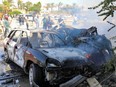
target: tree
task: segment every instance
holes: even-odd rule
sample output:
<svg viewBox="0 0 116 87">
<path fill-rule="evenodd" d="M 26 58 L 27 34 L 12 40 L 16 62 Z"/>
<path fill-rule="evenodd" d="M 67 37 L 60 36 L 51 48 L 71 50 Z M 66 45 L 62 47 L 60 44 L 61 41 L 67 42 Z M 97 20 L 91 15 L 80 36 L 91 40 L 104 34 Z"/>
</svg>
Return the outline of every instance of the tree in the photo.
<svg viewBox="0 0 116 87">
<path fill-rule="evenodd" d="M 27 2 L 26 2 L 24 7 L 26 11 L 26 12 L 30 10 L 30 6 L 31 8 L 33 4 L 31 4 L 33 3 L 29 1 Z"/>
<path fill-rule="evenodd" d="M 17 4 L 19 9 L 20 9 L 23 2 L 21 1 L 23 0 L 18 0 Z"/>
<path fill-rule="evenodd" d="M 47 3 L 45 8 L 47 9 L 45 10 L 49 10 L 49 8 L 50 8 L 52 12 L 55 5 L 53 4 L 55 3 Z"/>
<path fill-rule="evenodd" d="M 54 5 L 54 3 L 51 3 L 50 5 L 51 11 L 53 11 Z"/>
<path fill-rule="evenodd" d="M 60 2 L 58 4 L 58 10 L 60 10 L 60 9 L 63 4 L 64 3 Z"/>
<path fill-rule="evenodd" d="M 3 5 L 0 5 L 0 12 L 3 12 Z"/>
<path fill-rule="evenodd" d="M 33 5 L 33 6 L 29 8 L 30 11 L 34 11 L 38 13 L 40 13 L 41 9 L 41 3 L 39 2 Z"/>
<path fill-rule="evenodd" d="M 9 11 L 12 4 L 11 2 L 8 2 L 8 0 L 3 0 L 3 2 L 2 2 L 4 6 L 4 12 L 7 13 L 9 12 L 7 11 Z"/>
<path fill-rule="evenodd" d="M 116 6 L 113 4 L 116 3 L 116 0 L 105 0 L 103 1 L 96 6 L 95 7 L 91 7 L 88 9 L 95 9 L 101 7 L 101 9 L 96 13 L 100 14 L 97 16 L 105 16 L 103 20 L 104 20 L 110 16 L 113 17 L 114 15 L 115 10 L 116 12 Z"/>
<path fill-rule="evenodd" d="M 50 10 L 48 9 L 52 7 L 51 6 L 50 3 L 47 3 L 46 6 L 46 10 Z"/>
<path fill-rule="evenodd" d="M 24 4 L 22 0 L 18 0 L 17 5 L 18 5 L 18 9 L 24 9 L 25 7 L 25 2 Z"/>
<path fill-rule="evenodd" d="M 12 16 L 22 14 L 20 11 L 17 10 L 9 12 L 9 15 Z"/>
</svg>

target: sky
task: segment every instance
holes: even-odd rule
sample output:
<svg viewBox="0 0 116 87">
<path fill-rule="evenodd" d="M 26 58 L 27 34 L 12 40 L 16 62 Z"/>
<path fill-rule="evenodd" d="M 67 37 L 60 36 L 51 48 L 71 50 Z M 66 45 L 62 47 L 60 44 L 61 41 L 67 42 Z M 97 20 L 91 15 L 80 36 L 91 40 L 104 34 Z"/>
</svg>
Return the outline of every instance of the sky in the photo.
<svg viewBox="0 0 116 87">
<path fill-rule="evenodd" d="M 101 1 L 104 1 L 102 0 L 23 0 L 23 2 L 25 2 L 29 1 L 35 3 L 40 1 L 43 5 L 47 3 L 54 3 L 59 4 L 57 3 L 62 2 L 64 4 L 68 4 L 77 3 L 78 5 L 89 6 L 93 6 L 97 4 Z M 17 2 L 19 0 L 14 0 L 14 2 Z M 2 3 L 2 0 L 0 0 L 0 3 Z"/>
<path fill-rule="evenodd" d="M 75 3 L 79 5 L 88 6 L 93 6 L 97 4 L 101 1 L 103 0 L 23 0 L 24 2 L 29 1 L 30 1 L 34 3 L 39 1 L 43 4 L 48 3 L 54 3 L 59 4 L 57 3 L 62 2 L 64 4 L 71 4 Z M 16 1 L 17 0 L 15 0 L 15 1 Z"/>
</svg>

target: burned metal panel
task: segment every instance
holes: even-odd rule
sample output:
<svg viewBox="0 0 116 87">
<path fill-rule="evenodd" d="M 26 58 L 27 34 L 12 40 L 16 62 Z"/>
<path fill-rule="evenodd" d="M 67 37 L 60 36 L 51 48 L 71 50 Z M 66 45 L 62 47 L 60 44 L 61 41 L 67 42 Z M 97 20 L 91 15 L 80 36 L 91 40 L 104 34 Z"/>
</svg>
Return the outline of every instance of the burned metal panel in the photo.
<svg viewBox="0 0 116 87">
<path fill-rule="evenodd" d="M 47 48 L 39 49 L 39 50 L 50 58 L 52 58 L 60 61 L 61 62 L 67 59 L 72 59 L 72 60 L 77 58 L 78 59 L 85 59 L 85 54 L 87 53 L 79 49 L 71 47 L 66 48 L 68 47 L 65 48 Z"/>
<path fill-rule="evenodd" d="M 98 35 L 97 30 L 95 27 L 91 27 L 90 29 L 83 29 L 67 28 L 63 28 L 60 30 L 58 30 L 59 33 L 57 34 L 62 37 L 61 38 L 65 39 L 65 40 L 67 43 L 68 48 L 70 46 L 71 46 L 81 50 L 84 52 L 85 52 L 91 56 L 92 57 L 88 59 L 97 65 L 101 65 L 108 61 L 113 57 L 112 46 L 110 41 L 103 35 Z M 60 31 L 61 31 L 65 31 L 66 33 L 63 32 L 63 37 L 61 32 L 60 34 Z"/>
<path fill-rule="evenodd" d="M 37 50 L 36 50 L 29 48 L 28 49 L 26 52 L 25 59 L 28 60 L 28 59 L 36 62 L 37 63 L 38 62 L 42 64 L 44 66 L 45 66 L 47 57 Z M 31 56 L 30 57 L 30 55 L 31 55 Z"/>
<path fill-rule="evenodd" d="M 106 40 L 106 37 L 98 35 L 96 36 L 89 38 L 91 39 L 86 40 L 86 42 L 85 43 L 81 43 L 77 45 L 77 48 L 82 49 L 82 50 L 87 52 L 87 53 L 91 55 L 91 58 L 88 59 L 91 60 L 97 65 L 101 65 L 110 60 L 113 56 L 112 47 L 110 42 L 107 38 Z"/>
</svg>

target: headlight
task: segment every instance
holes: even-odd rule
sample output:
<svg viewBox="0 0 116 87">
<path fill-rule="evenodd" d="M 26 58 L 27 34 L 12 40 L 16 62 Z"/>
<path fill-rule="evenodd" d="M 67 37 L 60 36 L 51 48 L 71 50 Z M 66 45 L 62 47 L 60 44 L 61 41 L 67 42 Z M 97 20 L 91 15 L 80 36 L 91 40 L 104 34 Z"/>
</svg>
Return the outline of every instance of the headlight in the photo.
<svg viewBox="0 0 116 87">
<path fill-rule="evenodd" d="M 61 69 L 61 65 L 60 62 L 54 59 L 51 59 L 51 58 L 47 60 L 46 63 L 46 70 L 49 72 L 53 71 L 57 71 Z"/>
<path fill-rule="evenodd" d="M 57 65 L 50 63 L 52 64 L 48 63 L 47 66 L 48 67 L 57 67 Z"/>
<path fill-rule="evenodd" d="M 55 59 L 50 58 L 46 61 L 46 65 L 49 67 L 60 67 L 61 65 L 59 61 Z"/>
</svg>

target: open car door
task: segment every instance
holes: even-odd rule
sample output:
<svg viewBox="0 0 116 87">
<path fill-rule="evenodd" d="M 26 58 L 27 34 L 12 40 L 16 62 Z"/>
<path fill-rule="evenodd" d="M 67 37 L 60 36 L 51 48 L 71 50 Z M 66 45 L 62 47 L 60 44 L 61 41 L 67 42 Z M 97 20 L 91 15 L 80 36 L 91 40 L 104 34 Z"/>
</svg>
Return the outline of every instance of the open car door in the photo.
<svg viewBox="0 0 116 87">
<path fill-rule="evenodd" d="M 24 56 L 24 55 L 28 47 L 27 44 L 28 46 L 28 38 L 27 33 L 23 31 L 21 35 L 21 37 L 17 44 L 16 43 L 15 48 L 14 52 L 15 52 L 14 62 L 21 67 L 23 67 L 24 63 L 24 59 L 25 61 Z"/>
<path fill-rule="evenodd" d="M 7 42 L 7 48 L 9 57 L 13 62 L 15 53 L 14 50 L 16 44 L 17 44 L 19 37 L 20 39 L 21 31 L 14 31 L 12 35 L 10 36 L 8 41 Z"/>
</svg>

